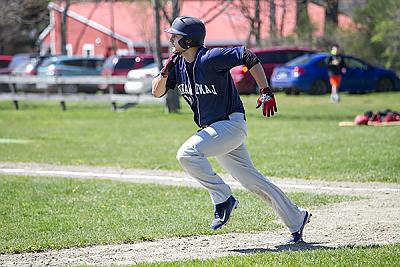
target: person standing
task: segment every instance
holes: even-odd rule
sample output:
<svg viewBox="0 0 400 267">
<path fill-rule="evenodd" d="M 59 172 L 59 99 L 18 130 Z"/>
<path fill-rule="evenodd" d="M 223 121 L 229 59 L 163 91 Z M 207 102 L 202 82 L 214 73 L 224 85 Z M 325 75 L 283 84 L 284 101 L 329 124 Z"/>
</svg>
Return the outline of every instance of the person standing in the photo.
<svg viewBox="0 0 400 267">
<path fill-rule="evenodd" d="M 332 103 L 338 103 L 340 99 L 339 96 L 339 89 L 342 79 L 342 74 L 343 76 L 346 72 L 346 68 L 343 57 L 342 57 L 340 53 L 340 49 L 338 45 L 334 44 L 331 49 L 331 54 L 328 59 L 327 65 L 328 67 L 328 71 L 329 79 L 331 86 L 331 93 L 330 98 Z"/>
<path fill-rule="evenodd" d="M 262 108 L 263 115 L 268 117 L 273 116 L 277 109 L 275 98 L 269 87 L 265 74 L 258 58 L 249 50 L 244 47 L 228 48 L 216 48 L 210 49 L 203 46 L 206 33 L 205 25 L 197 18 L 185 16 L 176 18 L 170 28 L 165 31 L 169 33 L 173 52 L 158 76 L 152 81 L 152 93 L 154 97 L 162 97 L 169 90 L 173 90 L 176 85 L 182 96 L 191 108 L 194 114 L 194 121 L 200 129 L 180 147 L 177 153 L 177 158 L 184 170 L 208 190 L 214 205 L 214 218 L 211 224 L 212 229 L 218 229 L 227 223 L 239 202 L 233 195 L 230 188 L 212 168 L 207 158 L 215 157 L 221 166 L 247 189 L 259 196 L 272 206 L 274 211 L 287 227 L 291 234 L 288 243 L 295 243 L 303 241 L 303 228 L 309 221 L 311 216 L 310 212 L 295 205 L 282 191 L 254 167 L 244 143 L 247 133 L 247 127 L 244 107 L 230 74 L 230 69 L 236 66 L 246 65 L 260 88 L 260 95 L 257 101 L 257 108 Z"/>
</svg>

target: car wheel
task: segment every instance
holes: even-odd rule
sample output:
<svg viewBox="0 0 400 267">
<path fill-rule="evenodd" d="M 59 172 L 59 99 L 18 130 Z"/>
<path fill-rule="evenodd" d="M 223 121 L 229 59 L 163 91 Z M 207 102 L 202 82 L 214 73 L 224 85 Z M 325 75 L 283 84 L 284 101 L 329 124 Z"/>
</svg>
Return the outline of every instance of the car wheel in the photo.
<svg viewBox="0 0 400 267">
<path fill-rule="evenodd" d="M 386 77 L 382 78 L 378 81 L 376 91 L 378 92 L 393 91 L 394 89 L 394 84 L 392 80 L 389 78 Z"/>
<path fill-rule="evenodd" d="M 78 86 L 76 85 L 65 85 L 63 88 L 63 93 L 78 93 Z"/>
<path fill-rule="evenodd" d="M 317 80 L 312 83 L 309 93 L 313 95 L 319 95 L 326 94 L 328 92 L 328 88 L 326 82 L 323 80 Z"/>
<path fill-rule="evenodd" d="M 284 92 L 286 95 L 291 95 L 292 91 L 292 88 L 286 88 L 285 87 Z"/>
</svg>

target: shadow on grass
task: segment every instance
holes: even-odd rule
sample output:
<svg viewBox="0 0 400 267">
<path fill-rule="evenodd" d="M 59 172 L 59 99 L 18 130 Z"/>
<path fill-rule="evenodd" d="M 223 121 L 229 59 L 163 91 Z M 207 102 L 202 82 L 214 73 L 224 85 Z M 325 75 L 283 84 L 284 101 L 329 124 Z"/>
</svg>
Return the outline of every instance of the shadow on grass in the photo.
<svg viewBox="0 0 400 267">
<path fill-rule="evenodd" d="M 315 250 L 323 249 L 328 250 L 333 250 L 338 248 L 324 246 L 319 243 L 312 243 L 314 242 L 309 243 L 303 242 L 304 243 L 278 245 L 272 248 L 259 248 L 239 249 L 235 249 L 230 251 L 239 253 L 248 254 L 261 253 L 270 252 L 294 251 Z"/>
<path fill-rule="evenodd" d="M 336 122 L 343 121 L 352 121 L 357 114 L 352 115 L 340 114 L 297 114 L 279 113 L 279 116 L 274 117 L 274 120 L 291 121 L 315 121 L 319 122 L 322 121 L 332 121 Z M 246 117 L 250 118 L 259 119 L 261 119 L 260 118 L 259 114 L 246 114 Z"/>
</svg>

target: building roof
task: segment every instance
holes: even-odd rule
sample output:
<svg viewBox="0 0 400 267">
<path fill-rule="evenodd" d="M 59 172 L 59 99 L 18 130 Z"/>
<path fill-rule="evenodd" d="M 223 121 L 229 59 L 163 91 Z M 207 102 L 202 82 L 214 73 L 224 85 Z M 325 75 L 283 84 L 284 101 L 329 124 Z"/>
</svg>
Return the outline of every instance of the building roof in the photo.
<svg viewBox="0 0 400 267">
<path fill-rule="evenodd" d="M 146 42 L 152 42 L 154 39 L 154 22 L 153 11 L 151 5 L 148 1 L 137 1 L 133 2 L 114 2 L 111 6 L 110 2 L 90 2 L 74 3 L 70 5 L 68 16 L 69 16 L 93 27 L 96 27 L 106 34 L 111 35 L 112 33 L 111 29 L 114 28 L 114 36 L 118 39 L 124 42 L 136 45 L 142 45 Z M 192 1 L 183 1 L 180 14 L 197 17 L 206 22 L 210 19 L 216 16 L 212 21 L 206 24 L 207 30 L 206 45 L 230 45 L 245 44 L 248 34 L 249 24 L 242 12 L 227 1 L 194 0 Z M 283 0 L 276 0 L 277 6 L 276 12 L 277 24 L 283 26 L 282 34 L 286 36 L 293 32 L 295 27 L 295 0 L 287 1 L 284 23 L 281 23 L 283 13 L 282 5 L 277 3 Z M 316 4 L 310 3 L 308 10 L 312 21 L 316 27 L 316 34 L 322 34 L 325 13 L 323 7 Z M 268 18 L 269 14 L 268 1 L 260 1 L 261 4 L 260 13 L 261 18 Z M 339 26 L 348 26 L 352 23 L 350 18 L 339 14 Z M 268 21 L 262 24 L 261 33 L 261 38 L 267 38 L 269 23 Z M 57 4 L 53 2 L 49 4 L 49 8 L 62 13 L 62 4 Z M 167 44 L 168 37 L 166 33 L 162 33 L 161 39 L 164 44 Z M 164 19 L 162 22 L 162 29 L 168 29 L 169 25 Z M 112 23 L 112 17 L 114 17 L 114 23 Z M 227 4 L 228 8 L 224 9 Z M 46 35 L 44 31 L 42 35 Z"/>
</svg>

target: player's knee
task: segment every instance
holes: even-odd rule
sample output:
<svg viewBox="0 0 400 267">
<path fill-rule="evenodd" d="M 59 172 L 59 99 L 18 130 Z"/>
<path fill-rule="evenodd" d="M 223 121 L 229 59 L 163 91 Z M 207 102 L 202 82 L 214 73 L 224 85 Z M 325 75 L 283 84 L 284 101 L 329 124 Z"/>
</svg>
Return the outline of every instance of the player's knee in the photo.
<svg viewBox="0 0 400 267">
<path fill-rule="evenodd" d="M 198 155 L 197 151 L 194 149 L 189 147 L 183 146 L 178 150 L 176 157 L 178 161 L 179 161 L 181 165 L 185 165 L 191 161 L 192 161 L 194 157 Z"/>
</svg>

